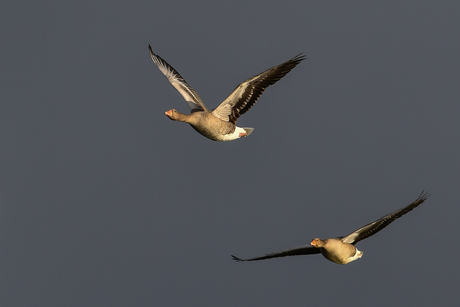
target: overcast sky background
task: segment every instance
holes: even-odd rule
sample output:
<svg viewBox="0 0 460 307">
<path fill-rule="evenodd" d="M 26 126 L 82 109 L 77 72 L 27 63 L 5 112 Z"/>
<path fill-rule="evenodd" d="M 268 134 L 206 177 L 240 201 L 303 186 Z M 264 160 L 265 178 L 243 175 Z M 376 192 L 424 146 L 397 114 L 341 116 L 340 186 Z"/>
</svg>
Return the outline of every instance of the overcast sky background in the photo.
<svg viewBox="0 0 460 307">
<path fill-rule="evenodd" d="M 258 306 L 457 306 L 459 299 L 459 245 L 460 125 L 460 1 L 227 1 L 154 1 L 3 1 L 0 5 L 1 57 L 0 118 L 0 306 Z M 241 82 L 304 51 L 308 58 L 275 85 L 268 88 L 256 105 L 238 120 L 238 125 L 256 128 L 249 137 L 230 142 L 213 142 L 196 133 L 189 125 L 170 121 L 163 113 L 172 108 L 188 113 L 187 105 L 150 59 L 148 45 L 182 74 L 210 108 L 216 107 Z M 342 267 L 318 255 L 282 258 L 248 263 L 235 263 L 229 256 L 252 257 L 308 243 L 315 237 L 325 238 L 344 235 L 365 224 L 414 201 L 424 188 L 433 194 L 429 200 L 382 231 L 357 245 L 364 257 Z"/>
</svg>

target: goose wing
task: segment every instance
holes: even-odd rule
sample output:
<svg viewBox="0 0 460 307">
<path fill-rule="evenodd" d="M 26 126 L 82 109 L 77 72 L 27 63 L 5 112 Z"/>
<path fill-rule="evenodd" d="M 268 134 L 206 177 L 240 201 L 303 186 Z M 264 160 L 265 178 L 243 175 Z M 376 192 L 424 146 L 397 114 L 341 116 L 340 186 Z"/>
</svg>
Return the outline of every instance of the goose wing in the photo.
<svg viewBox="0 0 460 307">
<path fill-rule="evenodd" d="M 277 66 L 271 68 L 243 82 L 211 113 L 222 120 L 231 122 L 231 123 L 235 124 L 238 118 L 249 110 L 257 101 L 269 85 L 272 85 L 281 79 L 303 60 L 305 59 L 305 55 L 299 54 L 288 61 Z"/>
<path fill-rule="evenodd" d="M 290 249 L 275 253 L 267 254 L 263 256 L 245 259 L 239 258 L 233 255 L 231 255 L 233 260 L 238 261 L 252 261 L 261 260 L 280 257 L 291 256 L 303 255 L 316 254 L 320 253 L 320 250 L 309 245 L 303 245 L 305 246 L 300 246 Z"/>
<path fill-rule="evenodd" d="M 381 230 L 386 227 L 398 218 L 409 212 L 424 202 L 430 195 L 423 191 L 419 196 L 414 202 L 407 206 L 385 216 L 358 229 L 346 236 L 340 239 L 345 243 L 355 244 L 360 241 L 375 234 Z"/>
<path fill-rule="evenodd" d="M 192 112 L 199 111 L 208 111 L 198 94 L 183 78 L 175 69 L 159 56 L 153 53 L 151 46 L 149 46 L 150 55 L 153 61 L 158 67 L 162 73 L 163 73 L 174 88 L 176 88 L 186 101 L 190 108 Z"/>
</svg>

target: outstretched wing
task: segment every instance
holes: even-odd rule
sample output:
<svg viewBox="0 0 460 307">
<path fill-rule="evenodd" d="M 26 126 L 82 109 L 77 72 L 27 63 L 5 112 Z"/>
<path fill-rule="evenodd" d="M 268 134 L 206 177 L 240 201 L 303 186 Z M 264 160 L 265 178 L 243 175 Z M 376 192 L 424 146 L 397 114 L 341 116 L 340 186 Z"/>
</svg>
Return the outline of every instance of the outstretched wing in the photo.
<svg viewBox="0 0 460 307">
<path fill-rule="evenodd" d="M 176 88 L 186 101 L 190 108 L 192 112 L 197 111 L 208 111 L 198 94 L 183 78 L 175 69 L 159 56 L 153 53 L 151 46 L 149 44 L 150 55 L 153 61 L 158 67 L 162 73 L 163 73 L 174 88 Z"/>
<path fill-rule="evenodd" d="M 271 68 L 243 82 L 211 113 L 222 120 L 235 124 L 238 118 L 249 110 L 257 101 L 269 85 L 272 85 L 281 79 L 303 60 L 306 58 L 301 54 L 300 54 L 290 60 L 277 66 Z"/>
<path fill-rule="evenodd" d="M 283 251 L 275 253 L 267 254 L 263 256 L 252 258 L 245 259 L 239 258 L 233 255 L 231 255 L 233 260 L 238 261 L 252 261 L 261 260 L 280 257 L 291 256 L 303 255 L 316 254 L 320 253 L 320 249 L 313 247 L 309 245 L 305 245 Z"/>
<path fill-rule="evenodd" d="M 414 202 L 407 206 L 383 217 L 360 228 L 356 230 L 350 234 L 342 238 L 342 241 L 345 243 L 355 244 L 360 241 L 375 234 L 381 230 L 386 227 L 394 221 L 415 208 L 424 202 L 430 195 L 423 191 L 419 196 Z"/>
</svg>

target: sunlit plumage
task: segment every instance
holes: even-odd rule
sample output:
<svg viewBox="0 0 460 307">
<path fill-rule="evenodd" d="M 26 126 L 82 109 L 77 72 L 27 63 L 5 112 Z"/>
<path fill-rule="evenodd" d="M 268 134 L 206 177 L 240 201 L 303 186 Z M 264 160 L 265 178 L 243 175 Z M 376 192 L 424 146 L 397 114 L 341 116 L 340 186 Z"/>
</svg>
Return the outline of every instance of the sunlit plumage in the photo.
<svg viewBox="0 0 460 307">
<path fill-rule="evenodd" d="M 159 56 L 153 53 L 151 46 L 149 45 L 150 54 L 152 59 L 174 88 L 176 88 L 186 101 L 191 110 L 191 114 L 183 114 L 173 109 L 164 113 L 172 120 L 185 122 L 190 124 L 197 132 L 210 139 L 216 141 L 228 141 L 247 136 L 253 131 L 253 128 L 241 128 L 236 126 L 237 119 L 252 107 L 263 93 L 267 87 L 277 82 L 302 61 L 306 58 L 301 53 L 290 60 L 279 65 L 271 68 L 243 82 L 214 110 L 209 110 L 205 105 L 197 93 L 183 78 L 175 69 Z"/>
<path fill-rule="evenodd" d="M 423 203 L 429 196 L 429 194 L 422 192 L 418 198 L 414 202 L 407 206 L 387 215 L 360 228 L 345 236 L 341 237 L 326 239 L 322 240 L 318 238 L 313 239 L 310 245 L 305 245 L 275 253 L 268 254 L 263 256 L 246 259 L 242 259 L 232 255 L 232 258 L 237 261 L 252 261 L 261 260 L 279 257 L 315 254 L 322 253 L 325 258 L 333 262 L 340 264 L 346 264 L 357 259 L 362 257 L 363 253 L 356 248 L 355 244 L 377 233 L 394 221 Z"/>
</svg>

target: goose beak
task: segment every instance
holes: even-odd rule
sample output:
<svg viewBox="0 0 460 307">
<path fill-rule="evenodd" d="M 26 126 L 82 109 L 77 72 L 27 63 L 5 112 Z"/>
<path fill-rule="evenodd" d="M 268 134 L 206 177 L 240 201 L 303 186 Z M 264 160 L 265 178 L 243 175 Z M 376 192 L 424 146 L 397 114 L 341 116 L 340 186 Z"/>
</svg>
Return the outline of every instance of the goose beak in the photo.
<svg viewBox="0 0 460 307">
<path fill-rule="evenodd" d="M 172 115 L 172 114 L 171 110 L 167 111 L 166 110 L 165 115 L 167 115 L 169 117 L 173 116 Z"/>
</svg>

